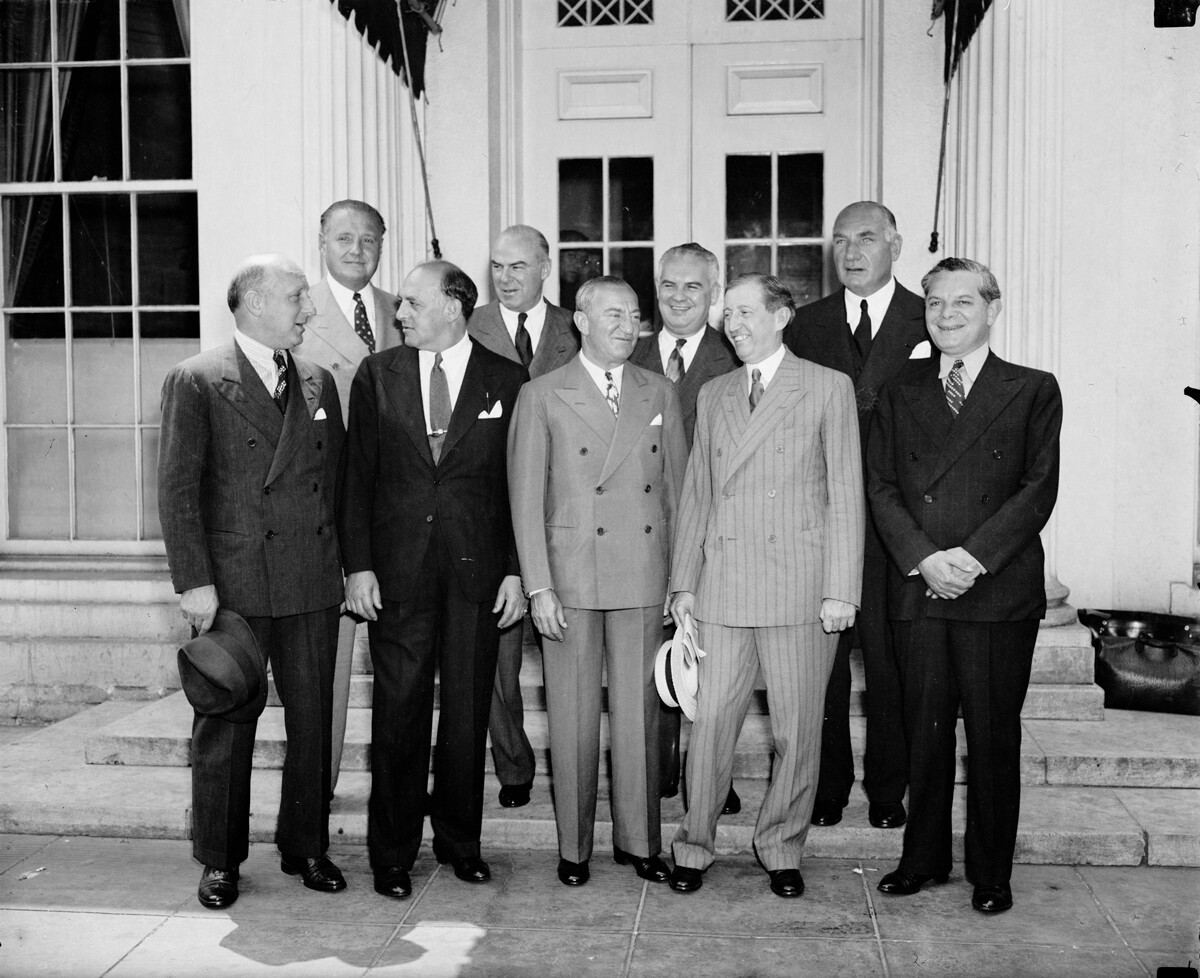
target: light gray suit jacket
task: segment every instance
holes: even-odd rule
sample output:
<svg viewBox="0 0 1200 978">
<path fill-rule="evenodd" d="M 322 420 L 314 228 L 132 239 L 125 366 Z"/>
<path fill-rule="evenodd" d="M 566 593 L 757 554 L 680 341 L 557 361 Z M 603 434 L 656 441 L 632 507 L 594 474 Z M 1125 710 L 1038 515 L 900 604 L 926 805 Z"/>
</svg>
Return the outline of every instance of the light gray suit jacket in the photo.
<svg viewBox="0 0 1200 978">
<path fill-rule="evenodd" d="M 328 278 L 323 278 L 310 288 L 310 297 L 316 307 L 316 313 L 306 325 L 303 342 L 292 352 L 328 370 L 336 384 L 344 418 L 348 418 L 351 386 L 359 365 L 367 355 L 367 348 L 337 304 L 328 283 Z M 400 300 L 394 295 L 373 286 L 375 300 L 372 319 L 378 351 L 401 345 L 402 339 L 394 321 Z"/>
<path fill-rule="evenodd" d="M 708 382 L 699 394 L 695 435 L 682 497 L 672 563 L 671 590 L 696 593 L 696 619 L 729 626 L 774 626 L 817 622 L 824 597 L 860 604 L 865 512 L 858 427 L 853 386 L 846 375 L 798 358 L 788 352 L 754 412 L 749 410 L 747 373 L 739 368 Z"/>
<path fill-rule="evenodd" d="M 537 378 L 556 369 L 571 360 L 580 351 L 580 340 L 573 324 L 572 314 L 567 310 L 546 301 L 546 315 L 543 330 L 529 368 L 530 378 Z M 518 363 L 519 355 L 503 321 L 498 302 L 493 302 L 477 308 L 473 313 L 468 324 L 468 331 L 472 338 L 488 349 Z"/>
</svg>

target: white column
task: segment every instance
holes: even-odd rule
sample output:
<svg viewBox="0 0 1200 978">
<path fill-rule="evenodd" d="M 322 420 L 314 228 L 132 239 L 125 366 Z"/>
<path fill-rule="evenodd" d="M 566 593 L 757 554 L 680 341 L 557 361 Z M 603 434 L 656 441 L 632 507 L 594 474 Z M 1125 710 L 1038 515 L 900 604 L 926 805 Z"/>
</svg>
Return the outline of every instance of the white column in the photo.
<svg viewBox="0 0 1200 978">
<path fill-rule="evenodd" d="M 1061 301 L 1062 64 L 1063 20 L 1061 5 L 1040 0 L 1012 0 L 1005 4 L 993 4 L 963 60 L 955 80 L 955 104 L 947 147 L 946 254 L 984 261 L 997 276 L 1003 295 L 1003 311 L 990 340 L 999 354 L 1017 363 L 1056 372 L 1059 364 Z M 1070 591 L 1056 577 L 1056 521 L 1053 517 L 1042 534 L 1046 552 L 1047 626 L 1074 622 L 1075 613 L 1065 600 Z"/>
</svg>

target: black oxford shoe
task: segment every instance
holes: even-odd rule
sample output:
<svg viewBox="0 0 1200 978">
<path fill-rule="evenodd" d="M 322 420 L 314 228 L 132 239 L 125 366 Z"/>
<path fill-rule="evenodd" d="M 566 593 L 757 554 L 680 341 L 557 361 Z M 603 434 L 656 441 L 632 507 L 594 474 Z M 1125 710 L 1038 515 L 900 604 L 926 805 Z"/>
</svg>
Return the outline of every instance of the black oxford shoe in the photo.
<svg viewBox="0 0 1200 978">
<path fill-rule="evenodd" d="M 565 885 L 572 886 L 581 886 L 588 882 L 590 873 L 587 860 L 578 863 L 560 858 L 557 869 L 558 880 Z"/>
<path fill-rule="evenodd" d="M 869 805 L 869 821 L 871 825 L 877 828 L 889 829 L 902 827 L 907 821 L 906 811 L 903 804 L 899 802 Z"/>
<path fill-rule="evenodd" d="M 198 889 L 198 899 L 201 905 L 210 909 L 222 909 L 230 906 L 237 900 L 239 893 L 238 888 L 239 872 L 236 868 L 232 870 L 224 870 L 205 865 Z"/>
<path fill-rule="evenodd" d="M 374 871 L 374 888 L 376 892 L 382 895 L 399 899 L 407 898 L 411 893 L 412 888 L 409 873 L 401 866 L 390 866 Z"/>
<path fill-rule="evenodd" d="M 501 807 L 510 808 L 524 807 L 530 802 L 531 783 L 511 785 L 502 785 L 498 795 L 498 800 Z"/>
<path fill-rule="evenodd" d="M 694 892 L 701 888 L 703 881 L 702 871 L 677 864 L 670 875 L 669 886 L 674 891 L 684 893 Z"/>
<path fill-rule="evenodd" d="M 490 881 L 491 877 L 489 865 L 479 856 L 462 856 L 438 861 L 450 864 L 454 874 L 460 881 L 471 883 L 484 883 Z"/>
<path fill-rule="evenodd" d="M 773 893 L 782 898 L 798 898 L 804 893 L 805 885 L 799 869 L 769 870 L 770 888 Z"/>
<path fill-rule="evenodd" d="M 943 884 L 948 881 L 948 874 L 936 876 L 895 871 L 884 876 L 880 881 L 877 888 L 880 892 L 890 895 L 908 896 L 919 892 L 922 887 L 928 883 Z"/>
<path fill-rule="evenodd" d="M 305 887 L 322 892 L 338 892 L 346 889 L 346 882 L 340 870 L 326 856 L 314 857 L 300 857 L 281 853 L 281 869 L 286 875 L 300 875 Z"/>
<path fill-rule="evenodd" d="M 983 885 L 975 886 L 972 901 L 973 908 L 980 912 L 992 914 L 1007 911 L 1012 907 L 1013 903 L 1010 885 L 1006 883 Z"/>
<path fill-rule="evenodd" d="M 832 826 L 838 824 L 842 819 L 842 811 L 844 806 L 836 802 L 817 800 L 814 805 L 810 820 L 812 825 L 825 826 Z"/>
<path fill-rule="evenodd" d="M 738 814 L 741 810 L 741 798 L 731 784 L 722 812 L 723 815 L 733 815 Z"/>
<path fill-rule="evenodd" d="M 632 864 L 638 876 L 649 881 L 659 883 L 667 882 L 670 877 L 670 872 L 661 858 L 656 855 L 645 857 L 636 856 L 614 846 L 614 861 L 620 865 L 627 865 Z"/>
</svg>

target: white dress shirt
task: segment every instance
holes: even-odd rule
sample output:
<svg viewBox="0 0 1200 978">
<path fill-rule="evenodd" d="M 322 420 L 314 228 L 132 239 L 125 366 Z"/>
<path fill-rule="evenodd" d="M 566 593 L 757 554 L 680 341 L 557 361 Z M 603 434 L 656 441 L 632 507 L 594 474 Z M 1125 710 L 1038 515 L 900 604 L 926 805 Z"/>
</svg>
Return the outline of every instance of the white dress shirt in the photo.
<svg viewBox="0 0 1200 978">
<path fill-rule="evenodd" d="M 940 354 L 940 360 L 939 379 L 945 389 L 946 380 L 953 367 L 955 360 L 962 359 L 963 367 L 960 373 L 964 390 L 964 400 L 968 396 L 975 381 L 987 358 L 989 351 L 989 344 L 985 343 L 973 352 L 960 357 L 952 356 L 944 353 Z"/>
<path fill-rule="evenodd" d="M 460 392 L 471 350 L 471 341 L 465 333 L 460 340 L 451 347 L 441 352 L 442 358 L 442 368 L 446 376 L 452 411 L 456 404 Z M 422 401 L 427 433 L 433 434 L 430 420 L 430 376 L 436 356 L 435 352 L 422 349 L 418 351 Z"/>
<path fill-rule="evenodd" d="M 585 369 L 596 385 L 602 396 L 607 397 L 608 380 L 605 375 L 606 371 L 589 360 L 585 353 L 581 352 L 580 359 Z M 612 377 L 612 382 L 616 388 L 619 401 L 621 389 L 624 363 L 608 370 Z"/>
<path fill-rule="evenodd" d="M 700 344 L 704 336 L 704 331 L 708 328 L 706 324 L 700 330 L 684 339 L 684 345 L 679 348 L 683 362 L 685 372 L 690 368 Z M 664 326 L 658 333 L 658 345 L 663 371 L 665 375 L 670 356 L 680 338 L 674 335 Z"/>
<path fill-rule="evenodd" d="M 531 345 L 531 351 L 536 354 L 545 323 L 547 306 L 544 299 L 536 303 L 526 314 L 525 327 L 530 337 Z M 519 313 L 510 310 L 501 304 L 497 304 L 507 332 L 515 347 Z"/>
<path fill-rule="evenodd" d="M 871 325 L 872 340 L 877 335 L 895 293 L 896 282 L 893 276 L 885 285 L 869 296 L 864 297 L 856 295 L 848 289 L 844 289 L 844 295 L 847 323 L 852 334 L 861 320 L 861 302 L 866 299 Z"/>
<path fill-rule="evenodd" d="M 773 353 L 763 360 L 757 363 L 744 363 L 746 382 L 747 397 L 753 385 L 752 371 L 756 369 L 760 371 L 760 381 L 765 393 L 783 360 L 786 350 L 785 346 L 781 345 Z"/>
<path fill-rule="evenodd" d="M 269 395 L 273 396 L 279 377 L 279 372 L 273 358 L 274 350 L 235 328 L 234 339 L 242 351 L 247 357 L 262 381 Z"/>
<path fill-rule="evenodd" d="M 353 297 L 354 293 L 331 276 L 327 280 L 332 296 L 348 322 L 353 326 L 355 322 L 355 303 Z M 369 283 L 359 291 L 367 315 L 367 319 L 378 348 L 379 334 L 374 318 L 375 312 L 374 293 L 373 286 Z"/>
</svg>

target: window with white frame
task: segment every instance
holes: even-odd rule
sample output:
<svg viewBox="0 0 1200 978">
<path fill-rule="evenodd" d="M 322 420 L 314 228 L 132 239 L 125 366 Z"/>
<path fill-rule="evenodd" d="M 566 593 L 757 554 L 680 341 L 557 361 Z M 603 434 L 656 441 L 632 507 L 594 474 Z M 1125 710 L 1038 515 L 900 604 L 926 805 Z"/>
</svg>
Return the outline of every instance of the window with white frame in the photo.
<svg viewBox="0 0 1200 978">
<path fill-rule="evenodd" d="M 0 5 L 0 221 L 0 319 L 3 329 L 6 550 L 139 551 L 161 536 L 155 500 L 160 385 L 168 367 L 199 349 L 196 194 L 192 174 L 188 0 L 4 0 Z"/>
</svg>

